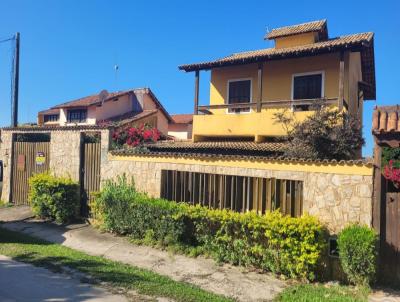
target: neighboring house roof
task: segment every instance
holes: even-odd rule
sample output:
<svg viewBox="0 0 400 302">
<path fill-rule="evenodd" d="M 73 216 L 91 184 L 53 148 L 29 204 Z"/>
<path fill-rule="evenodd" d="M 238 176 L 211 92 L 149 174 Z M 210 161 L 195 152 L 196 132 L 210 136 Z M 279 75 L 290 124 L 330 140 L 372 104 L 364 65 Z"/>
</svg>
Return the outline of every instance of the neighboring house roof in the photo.
<svg viewBox="0 0 400 302">
<path fill-rule="evenodd" d="M 366 100 L 371 99 L 375 99 L 376 95 L 375 82 L 374 49 L 374 34 L 370 32 L 342 36 L 310 44 L 283 48 L 271 48 L 235 53 L 231 55 L 217 60 L 183 65 L 178 68 L 187 72 L 198 70 L 205 70 L 220 67 L 260 62 L 270 60 L 308 56 L 312 55 L 337 52 L 337 51 L 346 50 L 361 51 L 362 71 L 363 81 L 368 84 L 369 88 L 365 90 L 364 96 Z"/>
<path fill-rule="evenodd" d="M 193 121 L 193 114 L 173 114 L 175 115 L 171 115 L 173 122 L 173 123 L 178 124 L 191 124 Z"/>
<path fill-rule="evenodd" d="M 40 115 L 49 115 L 58 114 L 60 113 L 60 109 L 47 109 L 49 110 L 44 110 L 39 112 Z"/>
<path fill-rule="evenodd" d="M 373 113 L 372 131 L 376 134 L 390 132 L 388 133 L 400 132 L 400 121 L 399 117 L 400 109 L 400 105 L 395 105 L 393 106 L 382 106 L 376 107 Z"/>
<path fill-rule="evenodd" d="M 150 110 L 145 110 L 141 112 L 133 112 L 133 111 L 126 113 L 125 114 L 113 117 L 107 119 L 99 122 L 100 124 L 105 123 L 105 124 L 109 123 L 113 123 L 119 126 L 122 125 L 133 122 L 141 121 L 139 120 L 146 118 L 155 114 L 157 114 L 158 110 L 159 109 L 152 109 Z"/>
<path fill-rule="evenodd" d="M 113 92 L 109 93 L 107 97 L 102 101 L 100 98 L 100 93 L 88 96 L 67 102 L 57 105 L 47 110 L 39 112 L 39 114 L 49 114 L 54 110 L 58 110 L 62 108 L 85 107 L 102 104 L 100 102 L 107 102 L 131 93 L 135 93 L 140 92 L 148 94 L 152 99 L 158 109 L 161 110 L 166 117 L 171 123 L 172 119 L 170 115 L 151 90 L 150 88 L 136 88 L 132 89 L 123 91 Z M 132 112 L 128 113 L 132 115 Z"/>
<path fill-rule="evenodd" d="M 96 94 L 88 96 L 85 97 L 70 101 L 57 105 L 51 108 L 61 108 L 82 107 L 86 107 L 99 104 L 101 102 L 100 99 L 100 94 Z M 135 91 L 135 89 L 131 89 L 133 90 L 129 90 L 116 92 L 109 93 L 107 97 L 104 101 L 108 101 Z"/>
<path fill-rule="evenodd" d="M 326 40 L 328 36 L 327 29 L 327 22 L 325 18 L 324 20 L 320 20 L 289 26 L 282 27 L 274 29 L 265 35 L 265 39 L 273 39 L 281 37 L 304 33 L 313 32 L 319 32 L 319 36 L 320 40 Z"/>
</svg>

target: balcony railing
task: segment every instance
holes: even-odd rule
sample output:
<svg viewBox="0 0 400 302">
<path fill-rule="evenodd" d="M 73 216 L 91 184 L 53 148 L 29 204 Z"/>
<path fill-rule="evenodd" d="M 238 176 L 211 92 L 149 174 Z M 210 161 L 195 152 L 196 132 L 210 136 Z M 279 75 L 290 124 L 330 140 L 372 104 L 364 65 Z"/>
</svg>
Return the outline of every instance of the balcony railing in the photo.
<svg viewBox="0 0 400 302">
<path fill-rule="evenodd" d="M 305 99 L 291 100 L 265 101 L 261 102 L 261 108 L 294 108 L 297 106 L 312 106 L 316 104 L 329 105 L 338 105 L 338 98 L 323 98 L 321 99 Z M 246 103 L 225 104 L 211 105 L 206 105 L 198 106 L 198 111 L 204 114 L 214 114 L 209 110 L 218 109 L 241 109 L 256 108 L 258 104 L 255 102 L 250 102 Z M 347 104 L 344 100 L 344 106 L 347 110 Z"/>
</svg>

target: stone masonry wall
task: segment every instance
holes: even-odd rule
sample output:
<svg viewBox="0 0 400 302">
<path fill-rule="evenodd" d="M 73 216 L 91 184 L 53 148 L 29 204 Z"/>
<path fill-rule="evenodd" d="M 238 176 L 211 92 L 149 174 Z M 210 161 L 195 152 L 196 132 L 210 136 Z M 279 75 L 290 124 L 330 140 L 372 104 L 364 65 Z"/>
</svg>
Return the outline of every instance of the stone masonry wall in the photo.
<svg viewBox="0 0 400 302">
<path fill-rule="evenodd" d="M 102 145 L 101 146 L 101 159 L 103 164 L 107 157 L 109 142 L 109 130 L 87 129 L 77 129 L 71 128 L 71 129 L 48 131 L 41 131 L 41 133 L 50 133 L 50 163 L 49 163 L 51 172 L 58 176 L 70 176 L 74 181 L 79 181 L 81 133 L 100 132 Z M 10 193 L 12 141 L 13 134 L 21 132 L 18 131 L 2 131 L 0 145 L 0 160 L 3 160 L 4 169 L 3 178 L 4 178 L 1 199 L 5 201 L 9 201 Z M 39 131 L 25 131 L 22 133 L 36 133 Z"/>
<path fill-rule="evenodd" d="M 160 197 L 161 177 L 161 170 L 174 170 L 233 175 L 247 176 L 296 180 L 302 180 L 304 196 L 303 203 L 303 212 L 318 216 L 321 221 L 326 224 L 329 229 L 332 233 L 337 233 L 350 222 L 358 222 L 371 226 L 372 218 L 372 202 L 373 180 L 372 176 L 352 175 L 325 173 L 283 171 L 256 169 L 238 168 L 217 166 L 150 162 L 144 161 L 116 160 L 111 160 L 102 166 L 102 180 L 110 179 L 123 174 L 133 178 L 138 189 L 147 193 L 152 196 L 156 197 Z"/>
</svg>

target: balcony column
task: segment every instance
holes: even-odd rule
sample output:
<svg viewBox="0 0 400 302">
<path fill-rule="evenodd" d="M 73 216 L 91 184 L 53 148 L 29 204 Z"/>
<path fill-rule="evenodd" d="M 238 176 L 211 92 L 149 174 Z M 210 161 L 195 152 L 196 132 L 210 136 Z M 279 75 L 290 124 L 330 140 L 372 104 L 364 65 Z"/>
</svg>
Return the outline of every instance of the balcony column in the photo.
<svg viewBox="0 0 400 302">
<path fill-rule="evenodd" d="M 194 115 L 197 115 L 198 113 L 199 95 L 199 70 L 196 70 L 195 73 L 195 85 L 194 102 Z"/>
<path fill-rule="evenodd" d="M 258 68 L 258 82 L 257 80 L 258 86 L 257 85 L 258 91 L 257 108 L 257 112 L 261 112 L 262 104 L 262 87 L 263 69 L 263 63 L 259 63 Z"/>
<path fill-rule="evenodd" d="M 345 68 L 344 61 L 344 53 L 342 50 L 340 53 L 339 76 L 339 84 L 338 101 L 338 105 L 339 111 L 342 111 L 343 109 L 344 97 L 344 72 Z"/>
</svg>

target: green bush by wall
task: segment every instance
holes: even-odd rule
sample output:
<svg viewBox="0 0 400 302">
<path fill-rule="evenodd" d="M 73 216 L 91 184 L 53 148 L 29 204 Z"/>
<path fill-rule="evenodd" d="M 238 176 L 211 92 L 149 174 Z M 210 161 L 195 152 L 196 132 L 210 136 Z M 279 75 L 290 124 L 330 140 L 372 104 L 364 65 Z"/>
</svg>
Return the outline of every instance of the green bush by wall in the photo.
<svg viewBox="0 0 400 302">
<path fill-rule="evenodd" d="M 186 204 L 151 198 L 144 194 L 136 191 L 133 183 L 127 182 L 126 178 L 122 177 L 115 181 L 107 181 L 91 207 L 95 216 L 105 230 L 120 234 L 129 235 L 136 239 L 150 238 L 164 245 L 180 244 L 198 248 L 204 252 L 213 256 L 216 260 L 244 266 L 250 266 L 283 274 L 289 277 L 314 279 L 314 272 L 325 246 L 323 226 L 314 218 L 309 216 L 298 218 L 283 216 L 277 212 L 269 213 L 265 215 L 258 215 L 254 212 L 238 213 L 228 210 L 213 210 L 200 206 L 193 206 Z"/>
<path fill-rule="evenodd" d="M 377 242 L 378 238 L 375 232 L 371 228 L 354 224 L 347 227 L 340 232 L 338 236 L 338 245 L 341 265 L 350 282 L 359 285 L 368 285 L 373 282 L 376 274 Z"/>
<path fill-rule="evenodd" d="M 34 214 L 43 218 L 54 220 L 60 223 L 65 223 L 78 216 L 80 207 L 79 188 L 79 184 L 73 181 L 69 178 L 59 177 L 55 177 L 48 173 L 43 173 L 41 174 L 36 174 L 29 179 L 29 201 L 32 207 Z"/>
</svg>

